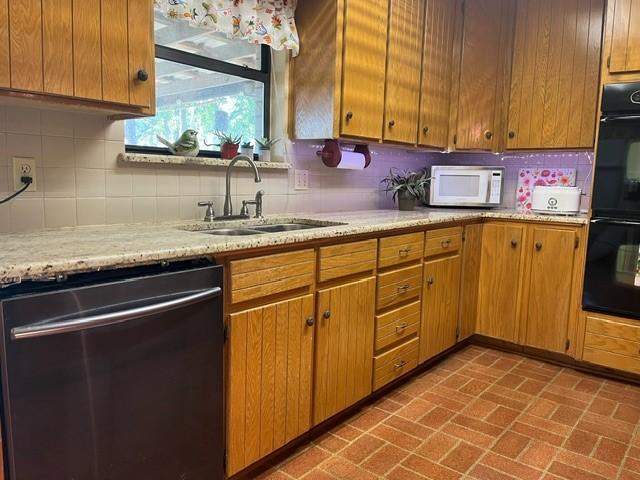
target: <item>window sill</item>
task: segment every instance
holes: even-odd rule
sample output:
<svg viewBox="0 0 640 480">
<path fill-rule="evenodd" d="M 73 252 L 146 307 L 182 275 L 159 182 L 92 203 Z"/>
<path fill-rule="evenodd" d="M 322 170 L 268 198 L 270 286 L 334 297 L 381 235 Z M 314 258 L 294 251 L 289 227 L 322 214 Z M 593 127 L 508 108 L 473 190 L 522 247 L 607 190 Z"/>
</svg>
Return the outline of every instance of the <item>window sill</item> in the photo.
<svg viewBox="0 0 640 480">
<path fill-rule="evenodd" d="M 118 161 L 122 164 L 150 164 L 177 165 L 198 166 L 212 168 L 227 168 L 232 161 L 218 158 L 198 157 L 190 157 L 169 155 L 122 153 L 118 155 Z M 256 161 L 255 164 L 259 169 L 268 170 L 289 170 L 293 165 L 281 162 L 266 162 Z M 239 161 L 236 166 L 242 168 L 249 168 L 248 162 L 244 161 Z"/>
</svg>

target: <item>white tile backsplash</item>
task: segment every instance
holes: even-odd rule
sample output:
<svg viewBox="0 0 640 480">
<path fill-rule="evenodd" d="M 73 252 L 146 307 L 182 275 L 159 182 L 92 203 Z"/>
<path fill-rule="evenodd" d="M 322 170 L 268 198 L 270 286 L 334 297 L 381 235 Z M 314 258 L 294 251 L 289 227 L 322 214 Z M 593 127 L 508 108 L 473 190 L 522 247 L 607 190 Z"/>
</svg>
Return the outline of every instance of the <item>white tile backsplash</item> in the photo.
<svg viewBox="0 0 640 480">
<path fill-rule="evenodd" d="M 63 227 L 76 224 L 76 200 L 74 195 L 73 198 L 44 198 L 44 219 L 46 228 L 54 228 Z"/>
<path fill-rule="evenodd" d="M 76 203 L 77 219 L 77 225 L 83 226 L 84 225 L 101 225 L 106 223 L 106 198 L 89 198 L 77 197 Z"/>
</svg>

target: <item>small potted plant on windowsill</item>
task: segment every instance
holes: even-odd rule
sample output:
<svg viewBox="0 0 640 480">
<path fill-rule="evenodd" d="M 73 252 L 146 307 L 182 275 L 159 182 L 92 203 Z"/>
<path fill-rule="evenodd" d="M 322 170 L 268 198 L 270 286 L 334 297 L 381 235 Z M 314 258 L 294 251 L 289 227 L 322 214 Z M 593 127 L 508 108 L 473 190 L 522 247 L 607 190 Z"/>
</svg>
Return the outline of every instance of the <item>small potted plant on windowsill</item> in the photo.
<svg viewBox="0 0 640 480">
<path fill-rule="evenodd" d="M 272 146 L 276 144 L 280 139 L 270 139 L 266 137 L 259 139 L 255 139 L 258 146 L 258 153 L 259 161 L 267 162 L 271 161 L 271 150 Z"/>
<path fill-rule="evenodd" d="M 253 158 L 254 150 L 254 146 L 250 143 L 252 142 L 242 142 L 241 146 L 240 147 L 240 154 L 246 155 L 250 157 L 251 158 Z"/>
<path fill-rule="evenodd" d="M 224 159 L 232 159 L 239 154 L 238 153 L 242 137 L 239 135 L 235 137 L 224 132 L 216 130 L 213 134 L 218 138 L 220 147 L 221 157 Z M 204 143 L 208 146 L 211 146 L 211 144 Z"/>
<path fill-rule="evenodd" d="M 410 171 L 399 172 L 392 168 L 388 176 L 382 179 L 381 183 L 385 184 L 385 192 L 392 192 L 392 196 L 394 203 L 398 197 L 398 210 L 405 211 L 409 211 L 414 210 L 416 204 L 416 200 L 424 197 L 425 193 L 425 186 L 429 180 L 425 171 L 414 172 Z"/>
</svg>

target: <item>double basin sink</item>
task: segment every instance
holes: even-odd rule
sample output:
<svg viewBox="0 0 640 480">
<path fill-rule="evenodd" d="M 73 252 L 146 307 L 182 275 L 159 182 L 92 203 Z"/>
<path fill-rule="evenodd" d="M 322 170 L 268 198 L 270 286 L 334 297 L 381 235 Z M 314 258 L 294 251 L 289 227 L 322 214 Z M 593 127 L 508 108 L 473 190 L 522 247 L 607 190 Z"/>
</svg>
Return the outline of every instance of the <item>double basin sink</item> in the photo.
<svg viewBox="0 0 640 480">
<path fill-rule="evenodd" d="M 295 231 L 345 225 L 341 223 L 330 222 L 294 221 L 289 222 L 277 223 L 264 223 L 253 225 L 243 225 L 236 227 L 230 227 L 206 229 L 202 229 L 194 230 L 199 233 L 223 236 L 239 236 L 260 235 L 272 233 L 290 232 Z"/>
</svg>

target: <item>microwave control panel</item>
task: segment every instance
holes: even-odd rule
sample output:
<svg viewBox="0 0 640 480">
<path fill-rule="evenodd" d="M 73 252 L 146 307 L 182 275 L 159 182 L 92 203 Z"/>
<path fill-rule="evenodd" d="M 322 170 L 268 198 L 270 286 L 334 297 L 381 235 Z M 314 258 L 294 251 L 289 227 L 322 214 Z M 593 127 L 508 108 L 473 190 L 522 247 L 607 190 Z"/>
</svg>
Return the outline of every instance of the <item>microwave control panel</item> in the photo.
<svg viewBox="0 0 640 480">
<path fill-rule="evenodd" d="M 499 170 L 493 170 L 491 173 L 489 203 L 492 204 L 501 204 L 501 192 L 502 188 L 503 172 Z"/>
</svg>

